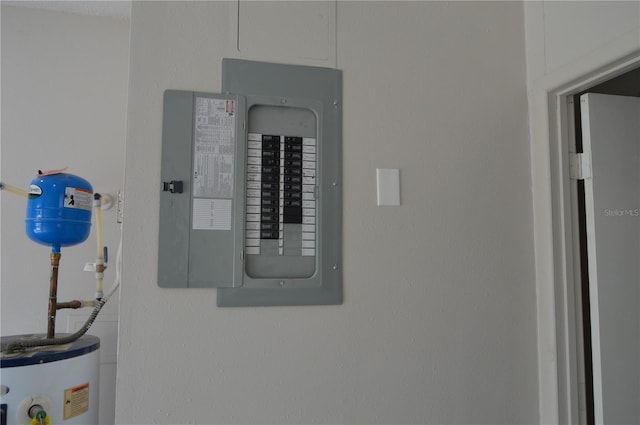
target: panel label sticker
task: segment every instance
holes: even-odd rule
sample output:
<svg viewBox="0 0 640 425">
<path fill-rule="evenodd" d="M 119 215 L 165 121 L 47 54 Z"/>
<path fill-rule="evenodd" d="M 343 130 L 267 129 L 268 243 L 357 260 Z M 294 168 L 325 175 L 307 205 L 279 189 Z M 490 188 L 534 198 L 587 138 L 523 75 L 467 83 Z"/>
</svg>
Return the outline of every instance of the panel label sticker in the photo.
<svg viewBox="0 0 640 425">
<path fill-rule="evenodd" d="M 192 228 L 195 230 L 231 230 L 232 202 L 230 199 L 216 199 L 198 198 L 193 200 L 193 213 Z"/>
<path fill-rule="evenodd" d="M 226 198 L 232 198 L 234 182 L 235 122 L 235 101 L 229 100 L 197 97 L 195 107 L 194 134 L 193 191 L 193 197 Z"/>
<path fill-rule="evenodd" d="M 232 203 L 234 182 L 235 128 L 235 100 L 215 99 L 197 96 L 195 106 L 194 133 L 193 186 L 192 230 L 231 230 Z"/>
</svg>

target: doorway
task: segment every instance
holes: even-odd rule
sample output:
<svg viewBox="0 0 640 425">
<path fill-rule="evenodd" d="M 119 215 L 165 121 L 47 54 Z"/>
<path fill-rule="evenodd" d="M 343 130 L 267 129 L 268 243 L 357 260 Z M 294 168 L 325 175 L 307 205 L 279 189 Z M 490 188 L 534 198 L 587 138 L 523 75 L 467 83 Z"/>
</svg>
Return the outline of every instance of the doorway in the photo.
<svg viewBox="0 0 640 425">
<path fill-rule="evenodd" d="M 573 198 L 573 219 L 577 221 L 576 247 L 579 272 L 576 277 L 576 329 L 579 390 L 579 422 L 583 424 L 616 423 L 640 423 L 640 356 L 635 355 L 640 349 L 640 322 L 637 312 L 640 308 L 640 290 L 638 246 L 640 242 L 640 220 L 638 216 L 640 197 L 638 166 L 640 145 L 640 67 L 569 96 L 569 123 L 570 145 L 574 145 L 576 154 L 588 163 L 588 170 L 573 176 L 571 183 L 576 194 Z M 633 175 L 634 185 L 625 193 L 609 196 L 619 184 L 615 182 L 613 174 L 623 174 L 620 163 L 629 159 L 628 175 Z M 626 119 L 630 129 L 625 136 L 632 149 L 623 152 L 621 145 L 615 146 L 613 134 L 626 124 L 622 117 L 629 108 L 633 110 Z M 609 158 L 614 164 L 606 168 L 603 157 L 617 149 L 621 151 Z M 612 189 L 595 188 L 594 179 L 604 185 L 603 178 L 609 179 L 606 184 L 611 185 Z M 596 209 L 594 202 L 594 192 L 603 199 Z M 599 139 L 594 134 L 594 126 L 602 131 Z M 632 269 L 627 275 L 615 268 Z M 623 108 L 616 111 L 609 109 L 609 115 L 601 108 Z M 621 231 L 623 224 L 630 227 Z M 629 240 L 628 245 L 624 245 L 623 239 Z M 613 232 L 623 232 L 614 237 Z M 629 140 L 629 131 L 634 134 Z"/>
</svg>

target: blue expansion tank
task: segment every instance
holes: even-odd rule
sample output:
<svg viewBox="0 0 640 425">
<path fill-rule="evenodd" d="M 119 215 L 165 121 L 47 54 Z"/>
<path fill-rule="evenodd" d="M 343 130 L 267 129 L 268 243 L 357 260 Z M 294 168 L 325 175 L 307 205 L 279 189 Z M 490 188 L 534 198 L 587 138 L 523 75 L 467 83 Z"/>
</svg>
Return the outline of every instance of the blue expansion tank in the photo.
<svg viewBox="0 0 640 425">
<path fill-rule="evenodd" d="M 71 246 L 84 242 L 90 234 L 91 220 L 91 212 L 93 204 L 93 188 L 87 180 L 71 174 L 63 173 L 39 176 L 32 181 L 29 190 L 25 222 L 27 235 L 32 240 L 38 243 L 51 246 L 53 252 L 59 252 L 61 247 Z"/>
</svg>

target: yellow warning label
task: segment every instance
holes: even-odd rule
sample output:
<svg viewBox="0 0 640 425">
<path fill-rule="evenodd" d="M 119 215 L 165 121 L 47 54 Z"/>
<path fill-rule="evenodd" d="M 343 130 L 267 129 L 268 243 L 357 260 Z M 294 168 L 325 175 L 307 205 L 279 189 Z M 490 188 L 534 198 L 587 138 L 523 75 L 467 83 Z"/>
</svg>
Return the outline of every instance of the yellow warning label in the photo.
<svg viewBox="0 0 640 425">
<path fill-rule="evenodd" d="M 67 389 L 64 392 L 64 404 L 63 419 L 66 420 L 81 415 L 89 410 L 89 384 L 88 382 L 84 384 L 73 388 Z"/>
</svg>

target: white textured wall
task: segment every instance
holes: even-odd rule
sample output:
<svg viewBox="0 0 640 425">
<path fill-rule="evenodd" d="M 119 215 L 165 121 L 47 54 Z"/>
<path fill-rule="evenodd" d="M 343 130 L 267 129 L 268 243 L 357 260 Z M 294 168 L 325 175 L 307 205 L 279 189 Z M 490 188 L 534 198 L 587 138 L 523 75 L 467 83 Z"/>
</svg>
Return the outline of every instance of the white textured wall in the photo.
<svg viewBox="0 0 640 425">
<path fill-rule="evenodd" d="M 344 264 L 345 304 L 338 306 L 221 309 L 215 306 L 215 290 L 169 290 L 156 287 L 160 150 L 163 91 L 168 88 L 219 91 L 221 58 L 242 55 L 232 50 L 234 3 L 204 2 L 137 2 L 133 4 L 131 73 L 126 156 L 125 260 L 122 291 L 116 423 L 534 423 L 538 421 L 534 264 L 528 141 L 523 12 L 521 3 L 397 3 L 338 2 L 336 14 L 336 45 L 323 66 L 337 66 L 344 71 Z M 395 208 L 375 207 L 375 167 L 400 167 L 403 205 Z M 276 47 L 271 60 L 308 64 L 307 58 L 283 58 Z M 283 22 L 300 16 L 284 11 Z"/>
<path fill-rule="evenodd" d="M 524 1 L 526 36 L 527 66 L 528 81 L 531 89 L 541 79 L 555 75 L 562 78 L 558 80 L 558 84 L 568 83 L 568 77 L 577 78 L 576 69 L 582 68 L 582 72 L 591 72 L 640 48 L 640 1 L 557 1 Z"/>
<path fill-rule="evenodd" d="M 90 181 L 96 191 L 114 194 L 123 187 L 124 152 L 128 71 L 129 23 L 121 20 L 13 7 L 2 5 L 1 47 L 2 61 L 1 102 L 2 112 L 0 180 L 26 190 L 39 169 L 52 169 L 69 166 L 69 172 L 83 177 Z M 0 234 L 1 330 L 2 335 L 29 333 L 46 333 L 49 286 L 49 248 L 30 241 L 25 234 L 24 225 L 26 200 L 2 191 Z M 117 293 L 112 302 L 106 305 L 90 332 L 102 338 L 101 359 L 101 423 L 113 423 L 118 309 Z M 95 290 L 94 274 L 82 271 L 85 262 L 95 261 L 95 231 L 84 244 L 62 249 L 57 299 L 61 301 L 93 298 Z M 78 329 L 91 311 L 85 310 L 60 310 L 58 314 L 56 331 L 61 332 Z M 114 260 L 119 237 L 114 208 L 104 213 L 105 240 Z M 115 274 L 112 267 L 106 271 L 105 288 L 109 287 Z"/>
</svg>

